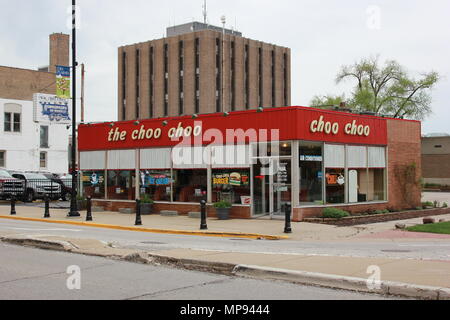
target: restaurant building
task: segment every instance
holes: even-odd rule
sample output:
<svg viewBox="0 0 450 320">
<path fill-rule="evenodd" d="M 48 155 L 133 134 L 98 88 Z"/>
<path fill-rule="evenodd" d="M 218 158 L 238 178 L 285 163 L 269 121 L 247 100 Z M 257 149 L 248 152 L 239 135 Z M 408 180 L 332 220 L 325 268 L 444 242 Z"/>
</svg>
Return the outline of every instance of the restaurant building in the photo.
<svg viewBox="0 0 450 320">
<path fill-rule="evenodd" d="M 183 214 L 199 211 L 199 201 L 206 199 L 209 216 L 214 216 L 213 203 L 224 200 L 232 203 L 231 217 L 248 219 L 269 215 L 273 218 L 284 216 L 284 203 L 292 203 L 292 221 L 300 221 L 305 217 L 320 216 L 324 207 L 336 207 L 352 212 L 389 209 L 394 210 L 414 208 L 420 205 L 421 198 L 419 181 L 421 169 L 421 122 L 304 107 L 284 107 L 155 119 L 79 125 L 79 154 L 83 193 L 93 197 L 95 205 L 114 211 L 135 206 L 135 200 L 146 194 L 155 201 L 154 211 L 171 210 Z"/>
</svg>

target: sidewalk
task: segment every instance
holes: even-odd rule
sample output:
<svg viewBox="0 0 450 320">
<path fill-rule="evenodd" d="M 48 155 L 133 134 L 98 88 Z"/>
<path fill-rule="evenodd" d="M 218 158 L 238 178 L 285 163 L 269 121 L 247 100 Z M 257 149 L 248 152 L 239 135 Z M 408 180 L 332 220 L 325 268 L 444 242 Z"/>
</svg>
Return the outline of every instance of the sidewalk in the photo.
<svg viewBox="0 0 450 320">
<path fill-rule="evenodd" d="M 395 230 L 395 224 L 399 222 L 405 223 L 407 226 L 421 223 L 422 219 L 418 218 L 400 221 L 394 221 L 365 225 L 347 227 L 297 222 L 292 222 L 292 234 L 284 234 L 284 220 L 254 219 L 242 219 L 220 220 L 213 218 L 207 219 L 208 230 L 204 233 L 200 228 L 200 219 L 196 219 L 185 216 L 168 217 L 157 215 L 142 216 L 142 225 L 139 229 L 152 229 L 152 232 L 182 234 L 183 233 L 195 235 L 209 235 L 229 237 L 241 237 L 258 238 L 259 236 L 277 240 L 316 241 L 345 240 L 360 241 L 363 237 L 383 241 L 388 241 L 396 238 L 440 241 L 450 241 L 450 235 L 438 235 L 418 233 L 410 233 Z M 135 214 L 123 214 L 115 212 L 93 212 L 93 222 L 85 222 L 86 212 L 80 212 L 81 218 L 67 218 L 68 209 L 50 209 L 51 219 L 43 219 L 44 209 L 40 207 L 28 206 L 16 206 L 17 215 L 13 218 L 24 218 L 41 219 L 48 222 L 82 223 L 87 226 L 100 227 L 99 225 L 113 227 L 129 228 L 126 230 L 135 230 Z M 0 206 L 0 216 L 10 218 L 10 206 Z M 436 216 L 436 218 L 450 220 L 450 215 Z"/>
</svg>

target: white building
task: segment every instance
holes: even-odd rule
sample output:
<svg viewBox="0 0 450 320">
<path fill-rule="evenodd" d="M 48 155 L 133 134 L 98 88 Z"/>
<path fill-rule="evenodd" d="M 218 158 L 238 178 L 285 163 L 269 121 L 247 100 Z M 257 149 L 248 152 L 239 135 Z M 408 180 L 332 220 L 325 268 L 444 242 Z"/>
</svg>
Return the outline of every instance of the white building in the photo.
<svg viewBox="0 0 450 320">
<path fill-rule="evenodd" d="M 55 173 L 67 173 L 69 165 L 68 160 L 69 137 L 70 129 L 67 124 L 67 121 L 51 121 L 42 117 L 37 116 L 33 101 L 5 99 L 0 98 L 0 168 L 4 168 L 8 170 L 29 171 L 47 171 Z"/>
</svg>

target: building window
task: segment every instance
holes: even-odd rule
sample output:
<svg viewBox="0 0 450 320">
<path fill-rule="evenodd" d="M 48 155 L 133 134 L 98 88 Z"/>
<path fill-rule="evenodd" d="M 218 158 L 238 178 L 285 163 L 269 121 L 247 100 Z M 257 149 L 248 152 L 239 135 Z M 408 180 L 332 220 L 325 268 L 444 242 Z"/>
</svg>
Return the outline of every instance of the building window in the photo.
<svg viewBox="0 0 450 320">
<path fill-rule="evenodd" d="M 146 194 L 151 199 L 155 201 L 164 201 L 171 202 L 171 187 L 172 183 L 171 170 L 169 169 L 164 170 L 141 170 L 140 175 L 140 184 L 141 188 L 140 192 L 141 196 Z"/>
<path fill-rule="evenodd" d="M 206 200 L 207 184 L 207 169 L 196 169 L 180 170 L 176 169 L 178 170 L 173 170 L 174 174 L 174 184 L 173 186 L 174 190 L 173 194 L 175 202 L 188 202 L 199 203 L 202 199 Z"/>
<path fill-rule="evenodd" d="M 231 58 L 230 69 L 231 77 L 231 86 L 230 84 L 231 92 L 231 111 L 235 111 L 235 42 L 233 42 L 235 41 L 231 42 L 231 50 L 230 54 Z"/>
<path fill-rule="evenodd" d="M 118 200 L 135 200 L 135 170 L 109 170 L 107 175 L 108 197 L 109 199 Z"/>
<path fill-rule="evenodd" d="M 41 170 L 43 168 L 47 168 L 47 152 L 40 152 L 40 166 Z"/>
<path fill-rule="evenodd" d="M 154 48 L 150 46 L 149 61 L 149 117 L 153 119 L 154 114 L 153 107 L 153 98 L 154 78 Z"/>
<path fill-rule="evenodd" d="M 246 109 L 249 109 L 250 105 L 249 88 L 249 46 L 247 43 L 245 46 L 244 61 L 244 65 L 245 73 L 244 77 L 245 85 L 245 105 Z"/>
<path fill-rule="evenodd" d="M 216 37 L 216 112 L 221 112 L 221 98 L 222 94 L 221 81 L 221 52 L 220 39 Z"/>
<path fill-rule="evenodd" d="M 183 101 L 184 93 L 184 45 L 183 41 L 180 41 L 179 44 L 179 89 L 180 93 L 179 98 L 179 115 L 183 115 L 184 113 L 184 99 Z"/>
<path fill-rule="evenodd" d="M 300 170 L 300 201 L 302 205 L 306 205 L 323 204 L 323 143 L 305 142 L 300 142 L 299 156 Z"/>
<path fill-rule="evenodd" d="M 122 57 L 122 93 L 123 97 L 122 104 L 122 119 L 125 120 L 126 120 L 126 95 L 127 93 L 126 88 L 127 74 L 126 76 L 127 67 L 126 63 L 127 57 L 126 52 L 123 52 Z"/>
<path fill-rule="evenodd" d="M 140 117 L 140 51 L 138 48 L 136 51 L 136 119 L 139 119 Z"/>
<path fill-rule="evenodd" d="M 288 62 L 287 53 L 284 53 L 284 91 L 284 106 L 287 106 L 288 104 Z"/>
<path fill-rule="evenodd" d="M 245 203 L 243 197 L 248 198 L 250 195 L 250 169 L 212 169 L 212 202 L 226 201 L 232 204 L 241 204 Z"/>
<path fill-rule="evenodd" d="M 276 83 L 275 74 L 276 76 L 275 67 L 275 52 L 276 51 L 272 50 L 271 57 L 271 69 L 272 87 L 272 107 L 276 107 Z"/>
<path fill-rule="evenodd" d="M 195 42 L 195 93 L 196 93 L 194 98 L 195 100 L 195 112 L 196 114 L 200 113 L 200 92 L 199 94 L 200 88 L 200 39 L 196 37 Z"/>
<path fill-rule="evenodd" d="M 262 49 L 261 46 L 258 50 L 258 58 L 259 66 L 258 70 L 259 80 L 259 97 L 258 106 L 261 107 L 263 106 L 263 63 L 262 59 L 263 59 L 262 53 Z"/>
<path fill-rule="evenodd" d="M 1 167 L 5 168 L 6 166 L 6 151 L 0 151 L 0 169 Z"/>
<path fill-rule="evenodd" d="M 40 126 L 40 148 L 49 148 L 49 127 L 47 126 Z"/>
<path fill-rule="evenodd" d="M 82 178 L 83 187 L 83 191 L 85 196 L 90 196 L 93 198 L 101 199 L 105 197 L 105 171 L 83 171 Z"/>
<path fill-rule="evenodd" d="M 7 132 L 13 132 L 20 133 L 21 131 L 21 113 L 4 112 L 4 131 Z"/>
<path fill-rule="evenodd" d="M 169 113 L 169 108 L 168 103 L 169 105 L 168 93 L 169 87 L 168 82 L 169 84 L 169 79 L 168 72 L 169 74 L 168 65 L 169 53 L 168 44 L 164 44 L 164 93 L 164 116 L 167 117 Z"/>
</svg>

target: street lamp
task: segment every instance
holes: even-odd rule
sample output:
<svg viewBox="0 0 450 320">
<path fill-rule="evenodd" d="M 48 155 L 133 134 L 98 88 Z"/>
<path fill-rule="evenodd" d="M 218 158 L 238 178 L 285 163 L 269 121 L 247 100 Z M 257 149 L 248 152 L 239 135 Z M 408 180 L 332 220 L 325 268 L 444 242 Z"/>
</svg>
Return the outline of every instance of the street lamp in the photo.
<svg viewBox="0 0 450 320">
<path fill-rule="evenodd" d="M 70 212 L 68 213 L 68 217 L 79 217 L 80 215 L 77 209 L 76 196 L 77 198 L 77 181 L 76 154 L 77 150 L 76 121 L 76 68 L 77 64 L 76 59 L 76 0 L 72 0 L 72 148 L 71 155 L 72 187 L 72 192 L 70 208 Z"/>
</svg>

